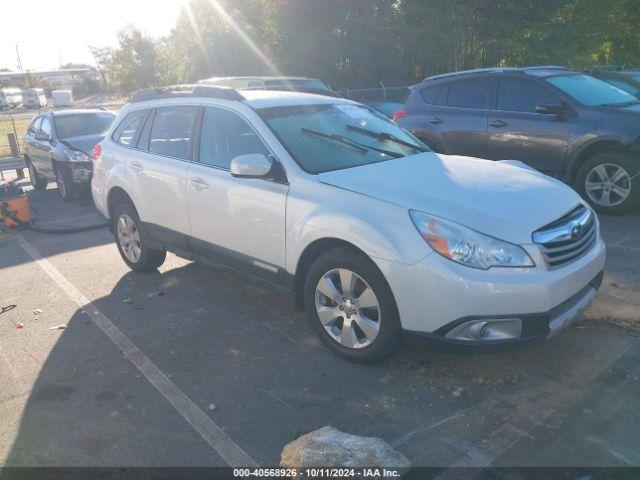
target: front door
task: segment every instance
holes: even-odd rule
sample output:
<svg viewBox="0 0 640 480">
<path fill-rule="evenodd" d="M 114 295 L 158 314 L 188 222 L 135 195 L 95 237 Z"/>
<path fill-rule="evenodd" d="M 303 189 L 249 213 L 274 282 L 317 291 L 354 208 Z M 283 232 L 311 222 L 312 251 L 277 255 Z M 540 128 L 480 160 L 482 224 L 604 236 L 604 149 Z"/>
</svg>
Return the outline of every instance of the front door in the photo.
<svg viewBox="0 0 640 480">
<path fill-rule="evenodd" d="M 270 155 L 270 151 L 256 132 L 239 113 L 220 107 L 206 107 L 203 113 L 200 140 L 195 162 L 189 165 L 187 185 L 191 234 L 191 249 L 204 256 L 225 262 L 271 279 L 277 279 L 285 264 L 285 209 L 288 185 L 265 179 L 236 178 L 231 175 L 230 166 L 232 159 L 240 155 L 254 153 Z"/>
<path fill-rule="evenodd" d="M 38 140 L 33 136 L 31 145 L 29 149 L 30 153 L 30 158 L 33 162 L 35 167 L 38 172 L 50 178 L 54 178 L 54 174 L 52 166 L 51 156 L 53 136 L 53 127 L 52 120 L 49 116 L 45 115 L 42 119 L 39 130 L 39 132 L 48 134 L 50 139 L 51 140 Z"/>
<path fill-rule="evenodd" d="M 529 79 L 509 77 L 499 78 L 495 108 L 489 114 L 487 157 L 496 160 L 510 159 L 519 160 L 545 173 L 551 174 L 560 172 L 564 163 L 568 140 L 569 121 L 563 116 L 536 113 L 536 106 L 543 102 L 550 101 L 559 103 L 560 99 L 550 90 Z"/>
</svg>

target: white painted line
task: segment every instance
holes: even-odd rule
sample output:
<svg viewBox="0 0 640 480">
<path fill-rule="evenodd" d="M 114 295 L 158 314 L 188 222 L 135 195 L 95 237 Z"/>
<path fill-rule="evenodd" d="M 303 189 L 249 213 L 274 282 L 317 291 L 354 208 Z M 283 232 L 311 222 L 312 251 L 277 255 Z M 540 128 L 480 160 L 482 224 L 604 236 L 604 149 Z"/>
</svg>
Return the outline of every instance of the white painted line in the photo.
<svg viewBox="0 0 640 480">
<path fill-rule="evenodd" d="M 408 433 L 400 437 L 391 443 L 392 448 L 396 448 L 406 443 L 410 440 L 417 435 L 427 432 L 440 426 L 452 420 L 461 417 L 470 409 L 466 409 L 453 415 L 443 419 L 431 425 L 423 426 Z"/>
<path fill-rule="evenodd" d="M 612 245 L 607 245 L 607 249 L 608 248 L 620 249 L 634 252 L 640 252 L 640 248 L 638 247 L 629 246 L 625 245 L 617 244 L 610 244 Z"/>
<path fill-rule="evenodd" d="M 15 236 L 19 244 L 31 257 L 53 280 L 66 294 L 74 303 L 83 308 L 100 330 L 102 330 L 144 376 L 176 410 L 229 465 L 235 467 L 258 467 L 257 462 L 239 446 L 153 363 L 141 350 L 126 337 L 124 333 L 103 314 L 65 277 L 29 243 L 17 232 Z"/>
</svg>

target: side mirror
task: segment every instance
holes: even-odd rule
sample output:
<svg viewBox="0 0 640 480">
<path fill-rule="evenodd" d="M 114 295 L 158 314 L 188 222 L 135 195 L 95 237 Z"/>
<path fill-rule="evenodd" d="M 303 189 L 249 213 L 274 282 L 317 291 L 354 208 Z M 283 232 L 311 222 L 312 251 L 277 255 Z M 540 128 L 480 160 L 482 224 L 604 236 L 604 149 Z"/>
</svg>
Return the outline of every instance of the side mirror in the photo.
<svg viewBox="0 0 640 480">
<path fill-rule="evenodd" d="M 263 154 L 258 153 L 236 156 L 231 162 L 230 169 L 231 173 L 234 177 L 257 178 L 262 178 L 267 176 L 271 171 L 273 166 L 273 162 Z"/>
<path fill-rule="evenodd" d="M 535 109 L 536 113 L 543 114 L 550 114 L 559 115 L 567 113 L 567 109 L 565 105 L 560 102 L 556 101 L 543 101 L 537 105 Z"/>
<path fill-rule="evenodd" d="M 51 139 L 50 135 L 44 132 L 36 132 L 35 135 L 35 139 L 39 141 L 43 141 L 47 142 L 51 141 Z"/>
</svg>

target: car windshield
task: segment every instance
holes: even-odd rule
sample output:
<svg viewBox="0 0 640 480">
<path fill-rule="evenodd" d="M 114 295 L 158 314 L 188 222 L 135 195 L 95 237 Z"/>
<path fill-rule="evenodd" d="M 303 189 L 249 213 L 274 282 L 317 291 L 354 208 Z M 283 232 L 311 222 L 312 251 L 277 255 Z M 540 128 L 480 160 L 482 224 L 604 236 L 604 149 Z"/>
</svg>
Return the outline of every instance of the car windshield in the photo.
<svg viewBox="0 0 640 480">
<path fill-rule="evenodd" d="M 55 130 L 59 138 L 63 139 L 73 137 L 88 135 L 98 135 L 106 133 L 114 118 L 114 114 L 107 112 L 101 112 L 97 113 L 87 113 L 63 115 L 54 117 Z"/>
<path fill-rule="evenodd" d="M 257 111 L 298 163 L 306 172 L 315 174 L 335 170 L 355 167 L 385 161 L 418 153 L 427 149 L 420 141 L 375 111 L 360 105 L 341 103 L 339 104 L 302 105 L 265 108 Z"/>
<path fill-rule="evenodd" d="M 573 98 L 580 103 L 587 106 L 609 106 L 624 105 L 630 103 L 634 103 L 638 100 L 628 93 L 604 81 L 588 75 L 561 75 L 548 78 L 545 80 Z"/>
</svg>

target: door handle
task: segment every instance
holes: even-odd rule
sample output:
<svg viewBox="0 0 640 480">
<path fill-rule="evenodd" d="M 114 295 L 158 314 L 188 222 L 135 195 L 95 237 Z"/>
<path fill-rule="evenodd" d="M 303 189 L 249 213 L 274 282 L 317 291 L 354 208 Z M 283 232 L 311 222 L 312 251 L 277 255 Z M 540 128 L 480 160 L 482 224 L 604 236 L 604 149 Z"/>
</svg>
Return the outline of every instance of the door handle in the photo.
<svg viewBox="0 0 640 480">
<path fill-rule="evenodd" d="M 134 161 L 130 163 L 130 167 L 133 171 L 137 173 L 141 173 L 143 171 L 143 167 L 141 163 Z"/>
<path fill-rule="evenodd" d="M 500 120 L 495 120 L 489 123 L 492 127 L 496 127 L 498 128 L 507 126 L 508 124 L 507 122 Z"/>
<path fill-rule="evenodd" d="M 209 188 L 209 184 L 207 183 L 202 179 L 198 177 L 197 177 L 190 180 L 190 183 L 192 187 L 199 191 L 201 191 Z"/>
<path fill-rule="evenodd" d="M 429 121 L 430 123 L 435 124 L 440 124 L 444 122 L 444 120 L 440 117 L 439 117 L 435 116 L 437 117 L 432 117 Z"/>
</svg>

